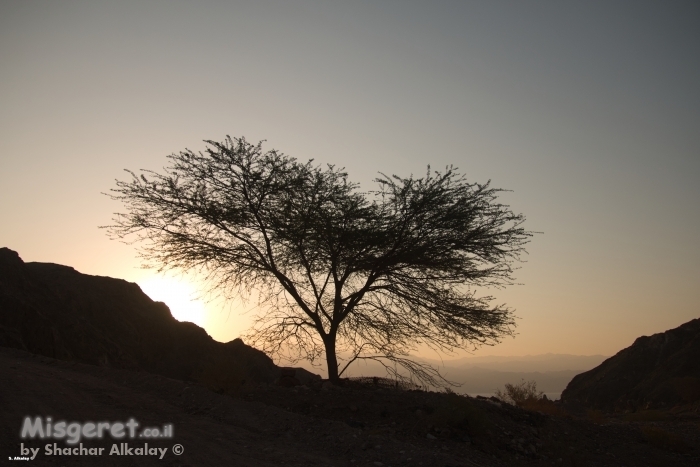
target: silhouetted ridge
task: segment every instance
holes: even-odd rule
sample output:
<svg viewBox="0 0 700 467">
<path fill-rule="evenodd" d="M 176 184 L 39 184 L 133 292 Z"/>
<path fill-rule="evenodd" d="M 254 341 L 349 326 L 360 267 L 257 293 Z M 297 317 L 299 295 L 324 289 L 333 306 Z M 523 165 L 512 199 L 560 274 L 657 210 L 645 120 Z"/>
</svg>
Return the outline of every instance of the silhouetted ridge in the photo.
<svg viewBox="0 0 700 467">
<path fill-rule="evenodd" d="M 24 263 L 16 252 L 0 247 L 0 345 L 20 349 L 54 358 L 127 369 L 142 370 L 180 379 L 197 381 L 217 390 L 229 390 L 246 383 L 275 382 L 281 371 L 268 356 L 236 339 L 225 344 L 214 341 L 204 330 L 195 324 L 177 321 L 164 303 L 152 301 L 136 284 L 119 279 L 81 274 L 71 267 L 48 263 Z M 299 368 L 296 376 L 303 381 L 315 376 Z"/>
<path fill-rule="evenodd" d="M 600 366 L 574 377 L 562 394 L 562 400 L 608 410 L 621 410 L 670 407 L 700 401 L 700 319 L 695 319 L 674 329 L 662 333 L 640 337 L 629 347 L 603 362 Z"/>
</svg>

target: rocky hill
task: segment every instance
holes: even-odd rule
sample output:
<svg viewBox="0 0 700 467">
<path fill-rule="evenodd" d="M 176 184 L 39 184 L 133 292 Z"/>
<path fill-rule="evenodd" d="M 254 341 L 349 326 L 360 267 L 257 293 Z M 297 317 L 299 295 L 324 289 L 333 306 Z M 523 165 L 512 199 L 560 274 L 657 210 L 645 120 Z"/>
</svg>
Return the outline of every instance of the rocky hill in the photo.
<svg viewBox="0 0 700 467">
<path fill-rule="evenodd" d="M 657 408 L 668 408 L 700 401 L 700 319 L 695 319 L 674 329 L 661 333 L 638 338 L 633 345 L 621 351 L 595 368 L 574 377 L 562 394 L 562 401 L 607 410 L 631 410 Z"/>
<path fill-rule="evenodd" d="M 178 379 L 199 382 L 217 391 L 231 391 L 243 385 L 262 382 L 271 383 L 279 379 L 281 370 L 268 356 L 237 339 L 227 343 L 216 342 L 201 328 L 191 323 L 176 321 L 164 303 L 152 301 L 137 285 L 123 280 L 82 274 L 70 267 L 46 263 L 24 263 L 17 253 L 7 248 L 0 248 L 0 346 L 15 348 L 58 359 L 154 373 Z M 296 373 L 299 379 L 306 380 L 315 376 L 300 368 Z"/>
</svg>

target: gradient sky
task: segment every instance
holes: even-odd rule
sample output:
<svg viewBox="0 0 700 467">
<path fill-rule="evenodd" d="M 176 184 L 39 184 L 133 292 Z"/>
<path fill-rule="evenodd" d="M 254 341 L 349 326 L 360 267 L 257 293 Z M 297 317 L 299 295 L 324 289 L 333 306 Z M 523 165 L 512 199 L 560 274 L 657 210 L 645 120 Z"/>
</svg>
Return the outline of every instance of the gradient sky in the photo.
<svg viewBox="0 0 700 467">
<path fill-rule="evenodd" d="M 476 354 L 519 355 L 543 353 L 614 354 L 641 335 L 664 331 L 700 315 L 700 2 L 547 1 L 247 1 L 0 1 L 0 245 L 16 250 L 24 260 L 72 265 L 81 272 L 134 280 L 157 295 L 153 272 L 140 269 L 134 247 L 109 240 L 101 229 L 122 206 L 103 195 L 127 169 L 162 169 L 168 154 L 188 148 L 201 151 L 204 139 L 222 140 L 227 134 L 259 140 L 296 158 L 345 166 L 353 180 L 370 190 L 377 172 L 423 175 L 428 164 L 437 169 L 453 163 L 472 180 L 512 190 L 502 199 L 527 217 L 526 228 L 543 232 L 530 243 L 528 260 L 516 276 L 522 284 L 496 294 L 518 311 L 518 336 Z M 232 340 L 248 326 L 240 304 L 212 303 L 196 311 L 207 331 L 218 340 Z M 197 290 L 184 279 L 179 288 Z"/>
</svg>

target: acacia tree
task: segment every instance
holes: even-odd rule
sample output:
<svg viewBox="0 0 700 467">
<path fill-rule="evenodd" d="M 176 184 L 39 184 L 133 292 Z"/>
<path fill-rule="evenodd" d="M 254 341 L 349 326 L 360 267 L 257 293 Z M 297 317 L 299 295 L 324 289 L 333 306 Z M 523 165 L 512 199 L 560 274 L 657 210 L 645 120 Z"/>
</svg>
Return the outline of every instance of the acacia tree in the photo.
<svg viewBox="0 0 700 467">
<path fill-rule="evenodd" d="M 325 357 L 329 379 L 336 382 L 352 362 L 364 359 L 379 360 L 394 377 L 402 377 L 402 368 L 423 383 L 436 385 L 437 370 L 412 360 L 409 353 L 421 345 L 448 352 L 466 345 L 494 344 L 514 331 L 513 311 L 504 305 L 491 306 L 492 297 L 477 297 L 475 287 L 511 285 L 513 264 L 519 260 L 532 233 L 521 228 L 525 218 L 496 201 L 499 191 L 486 184 L 470 183 L 449 166 L 444 173 L 430 171 L 422 178 L 378 177 L 376 191 L 364 193 L 337 167 L 302 163 L 275 150 L 264 152 L 261 143 L 253 146 L 243 138 L 228 138 L 221 143 L 208 140 L 205 152 L 185 151 L 169 156 L 171 164 L 162 174 L 146 170 L 118 183 L 110 197 L 124 203 L 127 213 L 117 214 L 108 230 L 112 238 L 143 240 L 141 252 L 147 264 L 161 269 L 204 270 L 212 288 L 225 291 L 227 296 L 256 292 L 261 302 L 248 338 L 264 351 L 313 361 Z"/>
</svg>

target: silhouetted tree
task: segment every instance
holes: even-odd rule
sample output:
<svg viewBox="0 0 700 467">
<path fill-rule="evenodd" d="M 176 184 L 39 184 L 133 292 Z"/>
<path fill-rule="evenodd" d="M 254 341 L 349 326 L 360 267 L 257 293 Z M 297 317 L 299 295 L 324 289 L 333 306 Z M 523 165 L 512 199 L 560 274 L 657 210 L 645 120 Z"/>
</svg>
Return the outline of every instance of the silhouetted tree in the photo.
<svg viewBox="0 0 700 467">
<path fill-rule="evenodd" d="M 444 173 L 429 171 L 424 178 L 378 177 L 378 191 L 361 193 L 342 170 L 300 162 L 275 150 L 266 152 L 242 138 L 228 138 L 223 142 L 206 141 L 208 148 L 199 154 L 189 150 L 168 156 L 172 164 L 161 174 L 146 170 L 127 181 L 118 181 L 111 197 L 124 203 L 127 213 L 117 214 L 108 231 L 113 238 L 134 237 L 145 242 L 141 252 L 148 263 L 162 269 L 205 270 L 211 286 L 225 290 L 227 296 L 256 291 L 261 303 L 249 336 L 254 344 L 269 353 L 281 352 L 291 359 L 325 357 L 329 379 L 336 382 L 352 362 L 363 359 L 379 360 L 394 377 L 402 377 L 401 366 L 424 384 L 435 384 L 440 377 L 435 369 L 412 360 L 409 353 L 422 344 L 445 352 L 468 345 L 495 344 L 502 336 L 513 334 L 513 311 L 503 305 L 489 306 L 492 297 L 476 297 L 475 286 L 504 286 L 512 283 L 512 264 L 519 259 L 531 234 L 521 227 L 525 217 L 496 202 L 499 191 L 486 184 L 469 183 L 450 166 Z"/>
</svg>

